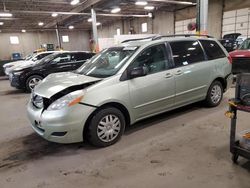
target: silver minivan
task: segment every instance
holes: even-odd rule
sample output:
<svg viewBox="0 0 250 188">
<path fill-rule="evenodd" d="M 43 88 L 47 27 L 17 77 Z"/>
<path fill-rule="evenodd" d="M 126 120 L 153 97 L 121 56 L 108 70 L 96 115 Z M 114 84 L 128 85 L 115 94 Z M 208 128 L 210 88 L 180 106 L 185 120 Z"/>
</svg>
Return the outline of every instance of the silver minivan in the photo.
<svg viewBox="0 0 250 188">
<path fill-rule="evenodd" d="M 101 147 L 108 146 L 118 141 L 124 132 L 125 127 L 143 119 L 174 109 L 199 101 L 205 101 L 209 107 L 214 107 L 220 104 L 224 93 L 230 86 L 232 82 L 231 65 L 231 61 L 228 54 L 218 41 L 212 38 L 182 37 L 159 37 L 152 40 L 148 40 L 128 41 L 117 46 L 106 49 L 93 57 L 75 72 L 68 72 L 52 74 L 46 77 L 32 92 L 30 101 L 27 108 L 29 119 L 33 128 L 37 134 L 50 141 L 61 143 L 67 143 L 80 142 L 87 139 L 91 144 Z"/>
</svg>

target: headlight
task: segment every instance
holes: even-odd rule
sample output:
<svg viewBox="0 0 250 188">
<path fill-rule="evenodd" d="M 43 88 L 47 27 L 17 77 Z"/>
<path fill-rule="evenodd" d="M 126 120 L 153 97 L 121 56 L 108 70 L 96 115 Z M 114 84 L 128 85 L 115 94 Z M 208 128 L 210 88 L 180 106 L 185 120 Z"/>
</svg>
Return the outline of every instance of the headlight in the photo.
<svg viewBox="0 0 250 188">
<path fill-rule="evenodd" d="M 3 65 L 3 68 L 7 69 L 8 68 L 15 66 L 13 65 Z"/>
<path fill-rule="evenodd" d="M 13 72 L 13 75 L 19 75 L 23 73 L 23 71 L 16 71 L 18 72 Z"/>
<path fill-rule="evenodd" d="M 40 96 L 35 94 L 32 92 L 31 97 L 31 101 L 36 108 L 41 109 L 44 107 L 43 99 L 44 98 Z"/>
<path fill-rule="evenodd" d="M 47 110 L 49 111 L 58 110 L 62 109 L 63 108 L 68 106 L 69 107 L 79 103 L 82 99 L 84 95 L 84 92 L 80 90 L 79 91 L 75 91 L 64 96 L 60 98 L 55 101 L 49 106 Z"/>
<path fill-rule="evenodd" d="M 13 70 L 18 71 L 25 69 L 23 68 L 25 68 L 27 67 L 18 67 Z"/>
</svg>

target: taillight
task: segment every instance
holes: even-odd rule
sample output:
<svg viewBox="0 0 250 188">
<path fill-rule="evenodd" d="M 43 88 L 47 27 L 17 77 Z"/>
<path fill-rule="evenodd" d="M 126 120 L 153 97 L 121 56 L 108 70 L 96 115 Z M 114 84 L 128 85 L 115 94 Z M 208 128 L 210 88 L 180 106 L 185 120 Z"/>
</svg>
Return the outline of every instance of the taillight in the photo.
<svg viewBox="0 0 250 188">
<path fill-rule="evenodd" d="M 228 58 L 230 64 L 232 64 L 233 61 L 231 56 L 226 57 Z"/>
</svg>

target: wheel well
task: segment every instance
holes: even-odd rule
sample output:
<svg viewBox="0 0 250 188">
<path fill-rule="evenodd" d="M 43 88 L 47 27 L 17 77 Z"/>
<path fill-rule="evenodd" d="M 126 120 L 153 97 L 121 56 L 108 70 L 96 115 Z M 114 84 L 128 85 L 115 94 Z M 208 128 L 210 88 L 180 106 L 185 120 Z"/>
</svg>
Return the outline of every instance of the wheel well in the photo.
<svg viewBox="0 0 250 188">
<path fill-rule="evenodd" d="M 110 102 L 110 103 L 103 104 L 103 105 L 99 107 L 90 115 L 85 123 L 84 130 L 83 129 L 83 134 L 84 138 L 88 138 L 86 136 L 88 129 L 89 124 L 92 118 L 97 112 L 106 107 L 114 107 L 118 109 L 124 114 L 126 125 L 130 125 L 130 116 L 128 111 L 125 106 L 119 103 L 114 102 Z"/>
<path fill-rule="evenodd" d="M 35 75 L 40 76 L 43 78 L 45 77 L 43 75 L 34 73 L 35 74 L 28 75 L 25 80 L 25 84 L 26 84 L 28 79 L 32 76 L 37 76 Z"/>
<path fill-rule="evenodd" d="M 227 87 L 227 83 L 225 79 L 221 77 L 219 77 L 215 79 L 212 83 L 215 81 L 218 81 L 222 84 L 224 91 Z"/>
</svg>

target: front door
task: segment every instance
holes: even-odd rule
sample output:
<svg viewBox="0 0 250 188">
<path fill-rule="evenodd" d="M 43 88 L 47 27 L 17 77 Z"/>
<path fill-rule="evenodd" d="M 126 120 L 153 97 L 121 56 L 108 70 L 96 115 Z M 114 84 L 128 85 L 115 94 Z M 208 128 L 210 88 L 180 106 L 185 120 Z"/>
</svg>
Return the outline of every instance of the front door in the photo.
<svg viewBox="0 0 250 188">
<path fill-rule="evenodd" d="M 134 113 L 137 120 L 166 110 L 167 109 L 172 107 L 174 103 L 175 88 L 175 84 L 174 77 L 171 70 L 171 66 L 166 49 L 166 44 L 160 44 L 153 46 L 146 49 L 141 53 L 131 65 L 129 69 L 142 66 L 146 67 L 148 70 L 147 76 L 139 77 L 128 80 L 129 89 L 130 93 L 131 101 Z"/>
<path fill-rule="evenodd" d="M 64 72 L 68 71 L 73 70 L 74 64 L 74 63 L 72 59 L 72 54 L 68 53 L 61 53 L 63 54 L 59 54 L 55 59 L 50 62 L 50 70 L 49 68 L 48 73 Z"/>
</svg>

